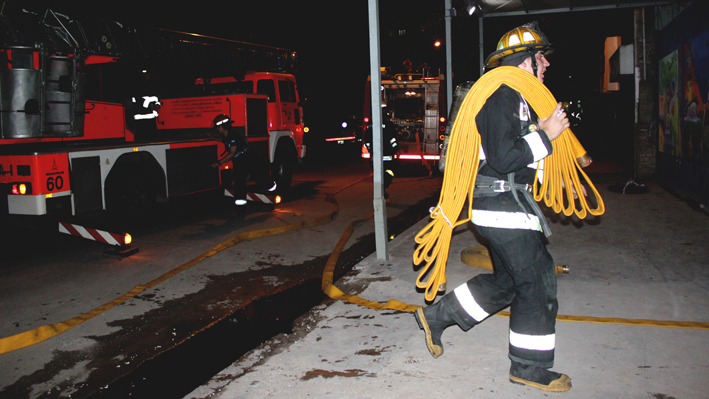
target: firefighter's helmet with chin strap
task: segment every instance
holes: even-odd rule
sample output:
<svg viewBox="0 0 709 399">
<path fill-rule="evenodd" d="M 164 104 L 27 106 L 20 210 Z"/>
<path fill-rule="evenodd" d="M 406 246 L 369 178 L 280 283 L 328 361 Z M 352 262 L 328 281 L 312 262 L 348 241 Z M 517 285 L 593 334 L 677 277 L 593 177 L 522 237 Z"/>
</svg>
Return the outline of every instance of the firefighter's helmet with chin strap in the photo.
<svg viewBox="0 0 709 399">
<path fill-rule="evenodd" d="M 510 30 L 502 36 L 495 51 L 488 56 L 485 62 L 486 69 L 490 69 L 502 65 L 511 65 L 515 66 L 521 64 L 527 57 L 531 56 L 534 73 L 536 77 L 537 69 L 536 52 L 541 51 L 546 55 L 552 52 L 551 44 L 543 33 L 539 30 L 537 22 L 535 21 Z"/>
</svg>

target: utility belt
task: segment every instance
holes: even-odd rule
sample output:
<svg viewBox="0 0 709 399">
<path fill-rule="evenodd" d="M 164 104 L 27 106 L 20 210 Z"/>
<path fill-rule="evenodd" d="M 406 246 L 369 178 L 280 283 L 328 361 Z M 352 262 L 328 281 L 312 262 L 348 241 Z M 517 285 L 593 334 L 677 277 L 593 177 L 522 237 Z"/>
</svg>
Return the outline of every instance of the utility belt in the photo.
<svg viewBox="0 0 709 399">
<path fill-rule="evenodd" d="M 477 175 L 474 193 L 474 198 L 481 197 L 496 196 L 503 192 L 509 192 L 513 188 L 518 191 L 524 191 L 528 193 L 532 193 L 533 189 L 532 185 L 526 184 L 511 183 L 510 181 L 504 180 L 500 180 L 494 177 L 482 175 Z"/>
<path fill-rule="evenodd" d="M 551 231 L 549 227 L 545 216 L 532 196 L 533 189 L 532 185 L 514 183 L 514 172 L 509 174 L 507 180 L 501 180 L 494 177 L 477 174 L 473 195 L 474 198 L 485 197 L 492 197 L 504 192 L 512 192 L 513 195 L 520 209 L 527 215 L 527 210 L 522 204 L 519 198 L 518 192 L 521 192 L 534 213 L 538 218 L 542 228 L 543 233 L 547 237 L 551 236 Z"/>
</svg>

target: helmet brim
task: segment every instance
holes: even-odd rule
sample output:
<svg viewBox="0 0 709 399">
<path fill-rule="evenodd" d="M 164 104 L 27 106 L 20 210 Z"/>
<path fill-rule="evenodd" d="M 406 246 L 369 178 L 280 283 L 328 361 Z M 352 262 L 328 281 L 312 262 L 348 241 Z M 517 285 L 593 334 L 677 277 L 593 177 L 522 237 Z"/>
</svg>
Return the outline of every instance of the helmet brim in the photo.
<svg viewBox="0 0 709 399">
<path fill-rule="evenodd" d="M 546 56 L 552 53 L 553 49 L 550 45 L 528 44 L 524 44 L 515 46 L 496 51 L 490 54 L 485 60 L 485 68 L 492 68 L 497 67 L 501 65 L 503 59 L 519 52 L 531 49 L 536 49 L 541 52 Z"/>
</svg>

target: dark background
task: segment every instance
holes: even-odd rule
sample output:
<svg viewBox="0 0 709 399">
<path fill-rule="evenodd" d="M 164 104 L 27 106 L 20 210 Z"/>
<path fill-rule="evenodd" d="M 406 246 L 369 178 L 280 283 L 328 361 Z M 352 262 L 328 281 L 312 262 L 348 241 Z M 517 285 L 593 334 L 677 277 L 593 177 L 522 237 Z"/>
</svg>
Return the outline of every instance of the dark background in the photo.
<svg viewBox="0 0 709 399">
<path fill-rule="evenodd" d="M 180 5 L 173 1 L 84 1 L 11 0 L 6 8 L 21 7 L 41 13 L 47 6 L 78 20 L 97 19 L 116 21 L 135 26 L 151 26 L 291 49 L 298 52 L 298 80 L 301 97 L 308 99 L 303 116 L 311 130 L 308 139 L 311 145 L 321 140 L 330 129 L 336 129 L 342 119 L 349 115 L 361 115 L 364 104 L 364 89 L 369 71 L 368 13 L 366 1 L 234 1 L 228 2 L 207 0 Z M 516 26 L 536 19 L 556 49 L 549 59 L 551 66 L 546 75 L 546 83 L 559 102 L 583 100 L 583 121 L 573 130 L 594 158 L 609 157 L 624 163 L 632 163 L 633 81 L 621 82 L 621 92 L 600 94 L 604 61 L 603 44 L 606 37 L 620 35 L 624 44 L 633 43 L 633 9 L 603 10 L 514 17 L 484 18 L 484 55 L 491 53 L 502 35 Z M 379 0 L 382 66 L 389 66 L 396 72 L 407 58 L 416 64 L 425 63 L 432 69 L 445 71 L 445 46 L 434 48 L 434 40 L 445 40 L 444 1 Z M 453 18 L 453 84 L 479 78 L 479 19 L 465 15 L 463 1 L 454 0 L 453 5 L 458 11 L 458 17 Z M 612 146 L 606 145 L 609 139 L 617 142 Z"/>
</svg>

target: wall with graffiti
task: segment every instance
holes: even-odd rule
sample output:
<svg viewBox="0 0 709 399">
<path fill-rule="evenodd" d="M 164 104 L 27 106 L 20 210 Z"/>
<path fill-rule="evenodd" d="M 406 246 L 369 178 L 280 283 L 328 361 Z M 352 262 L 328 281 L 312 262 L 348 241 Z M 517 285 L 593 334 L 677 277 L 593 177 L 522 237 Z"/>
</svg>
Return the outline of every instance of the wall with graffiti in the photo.
<svg viewBox="0 0 709 399">
<path fill-rule="evenodd" d="M 678 15 L 660 31 L 658 46 L 659 73 L 658 92 L 658 175 L 700 203 L 708 205 L 709 177 L 709 21 L 709 2 L 695 1 Z"/>
</svg>

